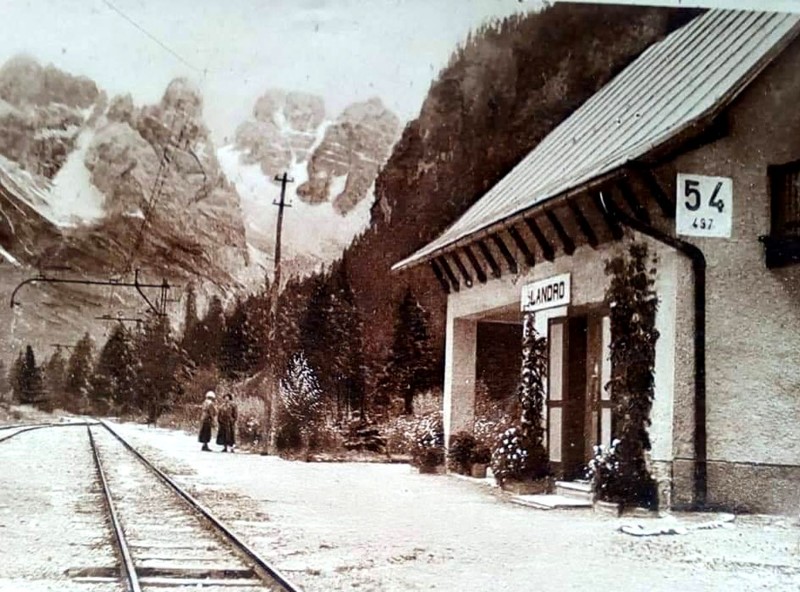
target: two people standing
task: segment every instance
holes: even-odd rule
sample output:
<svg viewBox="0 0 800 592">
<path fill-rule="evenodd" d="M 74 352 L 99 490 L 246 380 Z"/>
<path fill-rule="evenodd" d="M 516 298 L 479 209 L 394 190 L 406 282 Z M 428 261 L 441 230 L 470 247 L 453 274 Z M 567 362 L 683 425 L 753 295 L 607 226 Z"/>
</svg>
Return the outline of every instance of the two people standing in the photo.
<svg viewBox="0 0 800 592">
<path fill-rule="evenodd" d="M 221 452 L 228 452 L 229 446 L 232 453 L 235 442 L 235 426 L 238 414 L 237 408 L 230 394 L 225 395 L 221 404 L 217 408 L 216 397 L 214 391 L 208 391 L 202 406 L 201 427 L 198 440 L 203 444 L 201 450 L 210 451 L 208 444 L 211 440 L 214 421 L 216 419 L 218 426 L 216 443 L 224 448 Z"/>
</svg>

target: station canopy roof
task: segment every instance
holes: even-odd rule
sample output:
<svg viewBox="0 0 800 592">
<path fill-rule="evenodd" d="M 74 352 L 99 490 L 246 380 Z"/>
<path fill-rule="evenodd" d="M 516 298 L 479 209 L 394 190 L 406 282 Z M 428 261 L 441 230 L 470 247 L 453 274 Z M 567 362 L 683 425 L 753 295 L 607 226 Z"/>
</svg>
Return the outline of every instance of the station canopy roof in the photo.
<svg viewBox="0 0 800 592">
<path fill-rule="evenodd" d="M 730 103 L 797 35 L 800 15 L 751 11 L 713 10 L 705 13 L 650 47 L 616 77 L 565 120 L 513 169 L 437 239 L 393 267 L 397 270 L 426 261 L 504 226 L 535 206 L 576 190 L 646 155 L 697 124 L 707 121 Z"/>
</svg>

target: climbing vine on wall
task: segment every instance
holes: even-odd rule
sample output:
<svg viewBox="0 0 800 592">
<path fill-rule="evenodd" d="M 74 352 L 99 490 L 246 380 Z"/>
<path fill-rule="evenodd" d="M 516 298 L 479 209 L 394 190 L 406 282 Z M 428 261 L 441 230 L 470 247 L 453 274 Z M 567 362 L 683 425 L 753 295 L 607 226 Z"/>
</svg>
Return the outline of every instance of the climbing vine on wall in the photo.
<svg viewBox="0 0 800 592">
<path fill-rule="evenodd" d="M 493 472 L 500 482 L 509 479 L 537 479 L 548 475 L 550 471 L 549 462 L 544 440 L 543 409 L 545 398 L 545 383 L 547 372 L 547 346 L 546 339 L 539 336 L 535 328 L 535 313 L 526 313 L 523 323 L 522 359 L 520 380 L 517 392 L 521 407 L 520 425 L 505 432 L 501 437 L 492 457 Z"/>
<path fill-rule="evenodd" d="M 605 273 L 612 278 L 605 297 L 610 307 L 611 333 L 610 351 L 611 378 L 606 388 L 610 390 L 613 405 L 614 433 L 619 442 L 616 452 L 620 465 L 612 483 L 608 484 L 605 495 L 609 500 L 631 505 L 654 506 L 656 502 L 656 487 L 647 467 L 645 453 L 652 448 L 648 431 L 651 424 L 650 414 L 654 397 L 655 348 L 659 335 L 655 325 L 658 301 L 655 289 L 655 258 L 649 256 L 647 244 L 634 242 L 627 253 L 608 262 Z"/>
</svg>

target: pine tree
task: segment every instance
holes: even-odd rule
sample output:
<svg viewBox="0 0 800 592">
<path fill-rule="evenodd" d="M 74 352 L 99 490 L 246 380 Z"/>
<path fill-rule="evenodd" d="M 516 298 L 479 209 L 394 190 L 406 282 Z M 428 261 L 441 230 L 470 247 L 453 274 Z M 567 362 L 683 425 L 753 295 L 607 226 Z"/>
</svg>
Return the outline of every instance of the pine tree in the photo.
<svg viewBox="0 0 800 592">
<path fill-rule="evenodd" d="M 194 360 L 199 367 L 219 367 L 222 349 L 222 342 L 225 328 L 224 311 L 221 300 L 218 296 L 214 296 L 211 300 L 206 314 L 197 326 L 193 347 L 196 352 Z"/>
<path fill-rule="evenodd" d="M 337 407 L 348 413 L 357 410 L 363 420 L 365 412 L 365 374 L 363 324 L 347 274 L 347 263 L 344 258 L 334 269 L 331 277 L 332 289 L 329 338 L 330 348 L 329 359 L 337 393 Z"/>
<path fill-rule="evenodd" d="M 55 352 L 44 365 L 44 377 L 45 387 L 54 406 L 59 407 L 63 407 L 65 403 L 65 396 L 64 391 L 66 382 L 67 368 L 67 363 L 63 356 L 60 347 Z"/>
<path fill-rule="evenodd" d="M 299 335 L 299 346 L 311 368 L 321 377 L 321 387 L 325 394 L 331 394 L 330 372 L 322 373 L 322 368 L 327 370 L 330 363 L 330 350 L 332 343 L 330 336 L 331 328 L 330 324 L 332 304 L 332 296 L 327 274 L 324 270 L 322 273 L 316 274 L 311 278 L 311 292 L 310 297 L 300 320 Z"/>
<path fill-rule="evenodd" d="M 245 349 L 243 365 L 246 373 L 251 374 L 264 368 L 267 362 L 270 321 L 270 309 L 269 282 L 264 290 L 247 298 L 244 303 L 245 317 L 244 338 L 247 345 Z"/>
<path fill-rule="evenodd" d="M 247 316 L 243 301 L 237 297 L 229 315 L 225 317 L 224 329 L 221 344 L 220 371 L 226 378 L 235 379 L 243 376 L 247 369 L 250 345 L 247 329 Z"/>
<path fill-rule="evenodd" d="M 66 409 L 75 412 L 81 412 L 85 410 L 89 402 L 90 383 L 92 375 L 92 366 L 94 343 L 88 332 L 76 343 L 68 362 L 65 389 L 67 397 Z"/>
<path fill-rule="evenodd" d="M 37 367 L 34 353 L 31 345 L 27 345 L 25 352 L 20 375 L 20 384 L 19 399 L 21 403 L 26 403 L 31 404 L 44 402 L 44 386 L 41 371 L 39 367 Z"/>
<path fill-rule="evenodd" d="M 137 342 L 138 373 L 135 386 L 136 400 L 141 410 L 145 412 L 149 423 L 155 423 L 162 413 L 171 408 L 174 401 L 180 394 L 180 377 L 182 370 L 181 363 L 182 359 L 178 346 L 172 338 L 168 317 L 156 317 L 148 320 Z"/>
<path fill-rule="evenodd" d="M 184 317 L 183 334 L 181 342 L 181 347 L 189 359 L 196 365 L 198 365 L 201 357 L 199 347 L 202 343 L 198 331 L 200 321 L 198 316 L 196 298 L 196 293 L 194 284 L 189 284 L 186 295 L 186 300 Z"/>
<path fill-rule="evenodd" d="M 23 385 L 23 368 L 25 363 L 24 354 L 20 351 L 9 372 L 9 376 L 8 378 L 14 400 L 20 401 L 22 397 Z"/>
<path fill-rule="evenodd" d="M 116 407 L 126 412 L 130 410 L 133 404 L 134 395 L 135 363 L 130 333 L 120 322 L 114 329 L 100 352 L 91 382 L 91 399 L 98 412 L 105 413 Z"/>
<path fill-rule="evenodd" d="M 394 336 L 389 358 L 382 381 L 383 387 L 400 394 L 404 403 L 404 413 L 409 414 L 413 413 L 413 400 L 415 395 L 434 386 L 436 382 L 436 361 L 432 351 L 428 329 L 426 312 L 417 301 L 408 287 L 398 308 L 394 329 Z"/>
<path fill-rule="evenodd" d="M 300 433 L 304 449 L 308 452 L 311 437 L 315 432 L 323 412 L 322 393 L 316 376 L 306 357 L 302 351 L 292 356 L 285 376 L 280 380 L 279 389 L 279 394 L 283 410 L 288 417 L 297 427 Z"/>
<path fill-rule="evenodd" d="M 9 392 L 11 387 L 8 378 L 6 366 L 4 362 L 0 359 L 0 399 L 3 399 Z"/>
</svg>

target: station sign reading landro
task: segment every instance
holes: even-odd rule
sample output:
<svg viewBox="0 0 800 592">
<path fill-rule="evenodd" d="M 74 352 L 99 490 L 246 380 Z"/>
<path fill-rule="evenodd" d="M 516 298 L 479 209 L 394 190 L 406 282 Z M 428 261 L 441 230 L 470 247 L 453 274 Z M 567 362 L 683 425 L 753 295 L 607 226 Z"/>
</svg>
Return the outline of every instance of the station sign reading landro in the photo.
<svg viewBox="0 0 800 592">
<path fill-rule="evenodd" d="M 523 287 L 521 301 L 521 310 L 524 312 L 533 312 L 550 308 L 568 305 L 570 302 L 570 293 L 571 289 L 570 280 L 570 273 L 555 276 L 542 280 L 528 284 Z"/>
</svg>

